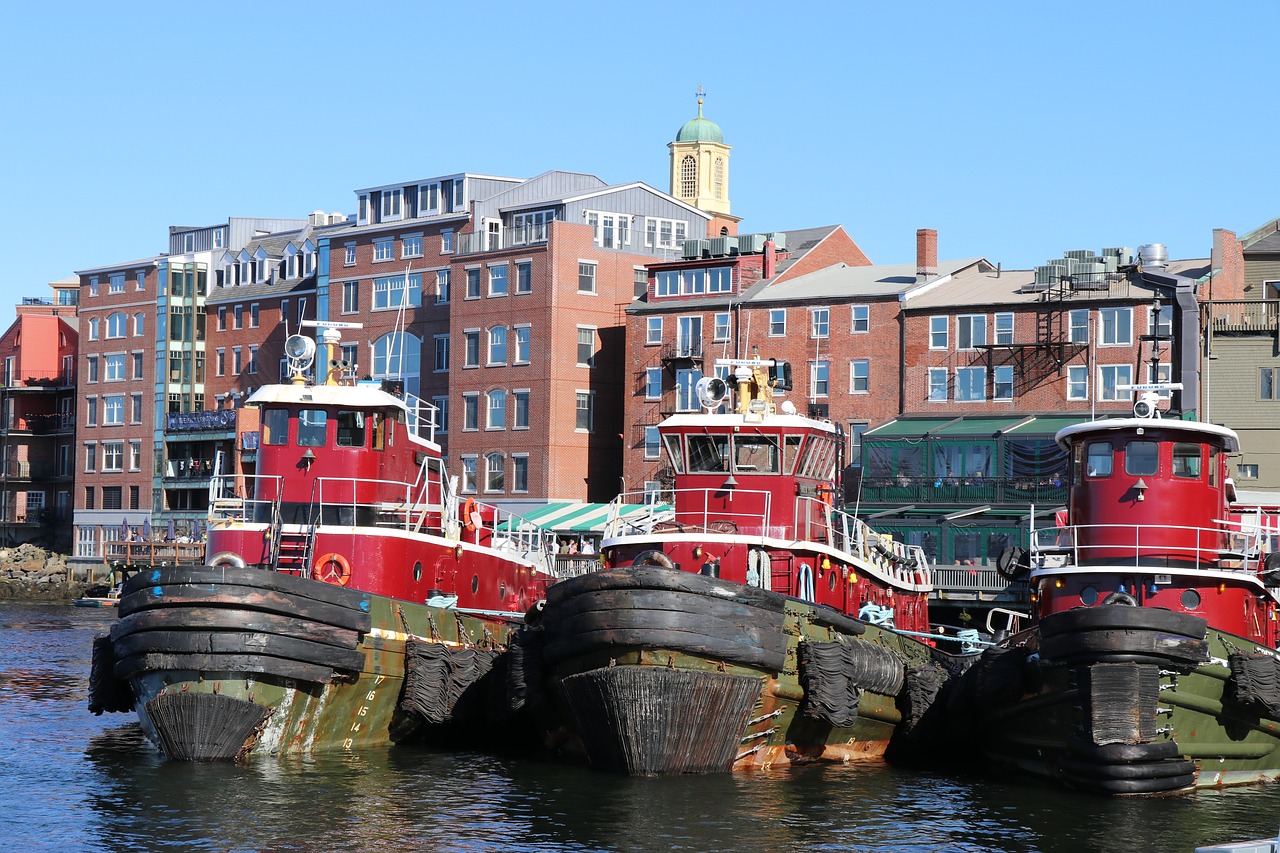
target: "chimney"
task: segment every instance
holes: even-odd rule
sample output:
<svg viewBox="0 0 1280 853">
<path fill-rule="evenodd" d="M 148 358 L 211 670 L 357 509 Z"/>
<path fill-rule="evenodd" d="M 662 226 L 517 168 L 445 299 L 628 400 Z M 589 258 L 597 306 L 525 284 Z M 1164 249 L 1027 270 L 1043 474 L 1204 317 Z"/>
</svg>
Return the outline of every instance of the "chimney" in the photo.
<svg viewBox="0 0 1280 853">
<path fill-rule="evenodd" d="M 933 229 L 917 229 L 917 280 L 921 282 L 937 276 L 937 231 Z"/>
<path fill-rule="evenodd" d="M 764 246 L 763 271 L 763 278 L 767 280 L 772 278 L 776 273 L 776 258 L 775 245 L 774 241 L 770 239 L 765 241 Z"/>
</svg>

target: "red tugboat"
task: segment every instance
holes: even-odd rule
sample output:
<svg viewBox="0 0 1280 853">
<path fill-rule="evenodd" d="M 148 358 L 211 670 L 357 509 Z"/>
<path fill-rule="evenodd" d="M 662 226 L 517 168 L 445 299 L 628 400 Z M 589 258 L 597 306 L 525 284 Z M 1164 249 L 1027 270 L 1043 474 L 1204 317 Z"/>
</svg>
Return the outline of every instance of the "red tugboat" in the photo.
<svg viewBox="0 0 1280 853">
<path fill-rule="evenodd" d="M 124 585 L 111 635 L 95 641 L 90 707 L 94 712 L 136 710 L 146 733 L 169 758 L 190 760 L 239 759 L 247 755 L 380 746 L 433 724 L 460 724 L 492 707 L 488 685 L 503 675 L 508 637 L 551 582 L 552 555 L 543 532 L 455 493 L 434 438 L 434 408 L 377 383 L 343 381 L 335 364 L 341 324 L 316 323 L 323 328 L 330 366 L 321 385 L 308 384 L 304 377 L 317 351 L 313 339 L 295 335 L 285 343 L 294 382 L 262 387 L 249 400 L 261 409 L 260 451 L 255 475 L 219 472 L 211 486 L 207 566 L 143 569 Z M 484 700 L 474 715 L 467 711 L 472 697 Z"/>
<path fill-rule="evenodd" d="M 1218 425 L 1161 418 L 1154 386 L 1136 386 L 1146 391 L 1135 405 L 1135 417 L 1091 422 L 1060 430 L 1056 441 L 1072 454 L 1073 478 L 1066 524 L 1033 531 L 1031 554 L 1005 551 L 1002 567 L 1012 575 L 1029 573 L 1034 626 L 987 650 L 960 682 L 952 708 L 968 707 L 969 734 L 991 761 L 1062 781 L 1071 787 L 1109 794 L 1148 794 L 1251 783 L 1280 777 L 1280 659 L 1277 655 L 1277 587 L 1280 583 L 1280 555 L 1266 552 L 1265 519 L 1231 523 L 1234 494 L 1227 458 L 1239 449 L 1236 433 Z"/>
<path fill-rule="evenodd" d="M 675 476 L 674 503 L 642 513 L 620 511 L 638 498 L 620 495 L 600 548 L 605 570 L 558 583 L 550 589 L 541 621 L 546 671 L 570 711 L 565 726 L 596 768 L 638 775 L 693 773 L 882 757 L 896 729 L 922 715 L 948 675 L 930 632 L 926 602 L 932 579 L 923 551 L 878 535 L 850 514 L 832 507 L 843 437 L 832 423 L 799 416 L 788 402 L 775 407 L 773 390 L 789 387 L 789 365 L 758 359 L 716 362 L 736 368 L 737 404 L 733 413 L 715 413 L 729 398 L 727 383 L 714 377 L 701 380 L 697 391 L 706 413 L 672 415 L 658 428 Z"/>
</svg>

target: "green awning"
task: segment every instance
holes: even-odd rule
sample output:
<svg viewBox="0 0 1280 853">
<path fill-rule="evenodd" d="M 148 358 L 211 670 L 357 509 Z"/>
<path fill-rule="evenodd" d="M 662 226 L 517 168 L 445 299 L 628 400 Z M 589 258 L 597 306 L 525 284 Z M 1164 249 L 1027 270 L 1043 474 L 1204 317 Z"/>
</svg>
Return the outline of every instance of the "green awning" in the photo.
<svg viewBox="0 0 1280 853">
<path fill-rule="evenodd" d="M 863 435 L 863 441 L 874 439 L 917 438 L 929 431 L 937 429 L 955 420 L 955 417 L 943 417 L 939 418 L 918 418 L 896 419 L 867 431 Z"/>
<path fill-rule="evenodd" d="M 521 511 L 518 517 L 533 526 L 552 532 L 602 533 L 609 517 L 610 503 L 589 503 L 569 501 L 558 501 Z M 627 504 L 620 509 L 620 517 L 626 517 L 638 512 L 670 509 L 664 505 L 640 504 Z M 499 527 L 506 528 L 505 523 Z"/>
<path fill-rule="evenodd" d="M 863 444 L 882 440 L 931 438 L 929 439 L 995 438 L 999 435 L 1008 434 L 1019 436 L 1053 436 L 1062 428 L 1087 421 L 1090 417 L 1083 413 L 1073 416 L 1030 416 L 1024 415 L 999 417 L 985 416 L 969 416 L 896 419 L 863 433 Z"/>
</svg>

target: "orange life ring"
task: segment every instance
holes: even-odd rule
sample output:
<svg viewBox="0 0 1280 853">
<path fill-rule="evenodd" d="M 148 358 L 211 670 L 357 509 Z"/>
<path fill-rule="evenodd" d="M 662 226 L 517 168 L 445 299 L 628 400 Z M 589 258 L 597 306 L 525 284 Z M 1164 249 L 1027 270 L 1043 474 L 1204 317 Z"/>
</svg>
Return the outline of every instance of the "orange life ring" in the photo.
<svg viewBox="0 0 1280 853">
<path fill-rule="evenodd" d="M 350 581 L 351 569 L 348 559 L 335 552 L 323 555 L 315 563 L 312 572 L 312 579 L 336 585 L 345 586 Z"/>
<path fill-rule="evenodd" d="M 477 506 L 476 501 L 472 498 L 467 498 L 462 509 L 462 516 L 465 529 L 469 532 L 476 530 L 476 525 L 472 518 L 473 514 L 477 511 Z"/>
</svg>

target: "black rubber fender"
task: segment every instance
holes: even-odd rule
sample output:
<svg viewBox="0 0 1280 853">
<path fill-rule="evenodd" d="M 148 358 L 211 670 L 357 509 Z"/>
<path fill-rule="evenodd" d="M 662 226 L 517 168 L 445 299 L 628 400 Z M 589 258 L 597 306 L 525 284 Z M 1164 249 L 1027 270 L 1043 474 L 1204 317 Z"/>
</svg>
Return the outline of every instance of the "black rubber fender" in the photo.
<svg viewBox="0 0 1280 853">
<path fill-rule="evenodd" d="M 1184 776 L 1194 774 L 1196 769 L 1195 763 L 1190 760 L 1174 760 L 1111 764 L 1098 764 L 1071 757 L 1064 757 L 1060 762 L 1061 769 L 1075 776 L 1096 779 L 1121 780 L 1127 779 L 1136 780 L 1157 779 L 1174 776 Z"/>
<path fill-rule="evenodd" d="M 1064 772 L 1063 779 L 1076 788 L 1097 793 L 1139 795 L 1171 792 L 1193 787 L 1195 783 L 1194 773 L 1181 776 L 1172 776 L 1153 779 L 1104 779 L 1081 777 Z"/>
<path fill-rule="evenodd" d="M 1131 762 L 1149 762 L 1181 758 L 1180 746 L 1173 740 L 1135 744 L 1116 743 L 1101 745 L 1093 744 L 1078 736 L 1073 736 L 1068 742 L 1068 748 L 1072 754 L 1095 764 L 1113 764 Z"/>
</svg>

